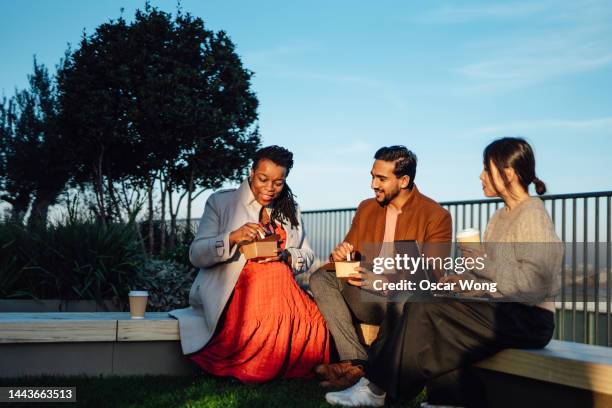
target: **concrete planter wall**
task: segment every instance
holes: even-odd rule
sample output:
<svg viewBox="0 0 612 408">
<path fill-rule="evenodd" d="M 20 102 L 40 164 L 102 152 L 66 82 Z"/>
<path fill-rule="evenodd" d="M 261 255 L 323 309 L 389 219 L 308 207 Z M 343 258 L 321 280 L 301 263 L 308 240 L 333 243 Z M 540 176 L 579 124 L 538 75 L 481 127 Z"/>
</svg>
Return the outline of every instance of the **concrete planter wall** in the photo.
<svg viewBox="0 0 612 408">
<path fill-rule="evenodd" d="M 88 300 L 70 300 L 48 299 L 43 300 L 23 299 L 0 299 L 0 312 L 77 312 L 117 312 L 124 311 L 110 300 L 106 300 L 103 306 L 99 305 L 94 301 Z"/>
</svg>

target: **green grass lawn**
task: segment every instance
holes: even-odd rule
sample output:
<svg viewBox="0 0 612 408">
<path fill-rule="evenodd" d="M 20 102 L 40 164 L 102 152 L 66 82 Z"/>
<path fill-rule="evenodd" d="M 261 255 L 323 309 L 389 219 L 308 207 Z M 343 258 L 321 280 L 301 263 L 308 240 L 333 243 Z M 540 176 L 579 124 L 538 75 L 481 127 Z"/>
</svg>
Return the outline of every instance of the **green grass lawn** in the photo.
<svg viewBox="0 0 612 408">
<path fill-rule="evenodd" d="M 176 407 L 294 407 L 329 407 L 324 398 L 325 391 L 320 388 L 316 381 L 296 380 L 280 380 L 260 385 L 245 385 L 233 382 L 226 379 L 206 377 L 180 377 L 146 376 L 144 377 L 109 377 L 99 378 L 77 377 L 36 377 L 20 379 L 0 379 L 0 386 L 75 386 L 77 390 L 77 403 L 35 404 L 35 406 L 80 407 L 161 407 L 165 408 Z M 417 401 L 403 402 L 396 406 L 418 407 L 421 397 Z M 14 407 L 24 407 L 30 405 L 20 402 Z"/>
</svg>

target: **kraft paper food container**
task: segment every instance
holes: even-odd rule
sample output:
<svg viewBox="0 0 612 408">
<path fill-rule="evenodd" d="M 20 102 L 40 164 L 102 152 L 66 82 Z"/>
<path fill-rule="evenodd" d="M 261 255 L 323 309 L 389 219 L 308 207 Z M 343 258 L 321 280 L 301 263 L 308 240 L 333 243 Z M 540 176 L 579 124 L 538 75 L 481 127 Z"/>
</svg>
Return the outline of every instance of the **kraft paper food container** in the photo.
<svg viewBox="0 0 612 408">
<path fill-rule="evenodd" d="M 247 260 L 264 258 L 273 257 L 278 255 L 276 251 L 278 247 L 279 236 L 275 234 L 267 237 L 263 239 L 241 246 L 240 250 L 243 254 Z"/>
<path fill-rule="evenodd" d="M 335 269 L 337 278 L 346 279 L 352 274 L 357 273 L 354 269 L 360 266 L 360 261 L 336 261 L 335 264 Z"/>
</svg>

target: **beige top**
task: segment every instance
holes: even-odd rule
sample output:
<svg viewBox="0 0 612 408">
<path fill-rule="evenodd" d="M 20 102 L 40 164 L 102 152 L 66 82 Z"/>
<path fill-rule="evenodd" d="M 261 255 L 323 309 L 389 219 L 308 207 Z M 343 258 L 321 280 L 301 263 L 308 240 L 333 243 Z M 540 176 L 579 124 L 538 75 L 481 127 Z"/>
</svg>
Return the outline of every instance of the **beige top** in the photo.
<svg viewBox="0 0 612 408">
<path fill-rule="evenodd" d="M 395 239 L 395 233 L 398 216 L 401 212 L 401 210 L 397 210 L 394 206 L 388 205 L 387 207 L 385 223 L 385 230 L 383 240 L 383 242 L 393 243 Z"/>
<path fill-rule="evenodd" d="M 560 274 L 564 250 L 563 244 L 556 234 L 553 224 L 543 204 L 542 200 L 536 197 L 530 197 L 511 210 L 504 207 L 495 212 L 488 225 L 484 236 L 485 248 L 487 256 L 484 270 L 471 272 L 478 277 L 497 283 L 498 290 L 502 295 L 515 298 L 522 303 L 533 304 L 554 312 L 555 308 L 552 300 L 559 290 Z M 546 301 L 542 302 L 543 297 Z"/>
<path fill-rule="evenodd" d="M 395 257 L 395 248 L 393 244 L 395 240 L 395 236 L 396 226 L 399 214 L 401 214 L 401 210 L 398 210 L 390 205 L 387 205 L 386 211 L 385 222 L 385 227 L 383 239 L 383 243 L 380 250 L 379 257 L 385 258 L 388 257 Z"/>
</svg>

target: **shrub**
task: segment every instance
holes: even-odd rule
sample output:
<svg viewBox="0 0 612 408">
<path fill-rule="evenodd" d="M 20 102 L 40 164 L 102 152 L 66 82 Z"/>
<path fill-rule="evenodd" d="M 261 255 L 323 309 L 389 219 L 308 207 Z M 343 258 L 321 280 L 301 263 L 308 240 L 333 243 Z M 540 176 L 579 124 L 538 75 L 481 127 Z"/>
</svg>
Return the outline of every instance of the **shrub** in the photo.
<svg viewBox="0 0 612 408">
<path fill-rule="evenodd" d="M 105 299 L 115 299 L 124 304 L 128 288 L 137 278 L 138 271 L 143 268 L 146 258 L 140 239 L 133 224 L 103 224 L 90 220 L 43 227 L 26 228 L 18 224 L 0 222 L 0 296 L 5 297 L 28 297 L 48 299 L 57 298 L 68 300 L 80 299 L 95 300 L 100 303 Z"/>
<path fill-rule="evenodd" d="M 164 252 L 159 255 L 160 258 L 172 261 L 179 264 L 191 267 L 192 265 L 189 259 L 189 249 L 192 242 L 194 238 L 194 233 L 189 231 L 182 231 L 178 235 L 174 246 L 169 248 Z"/>
<path fill-rule="evenodd" d="M 164 252 L 160 247 L 162 228 L 161 230 L 162 223 L 158 221 L 153 222 L 154 238 L 154 246 L 152 255 L 162 259 L 171 260 L 182 265 L 191 266 L 189 259 L 189 247 L 195 236 L 195 227 L 189 223 L 179 222 L 177 226 L 176 235 L 173 241 L 169 224 L 167 222 L 166 233 L 166 244 Z M 147 221 L 139 223 L 138 227 L 144 243 L 145 248 L 149 249 L 149 225 Z"/>
<path fill-rule="evenodd" d="M 151 259 L 144 266 L 140 273 L 133 289 L 145 290 L 149 290 L 149 297 L 148 310 L 153 311 L 167 311 L 188 306 L 189 291 L 197 272 L 196 268 L 177 263 L 172 261 Z"/>
<path fill-rule="evenodd" d="M 6 298 L 23 296 L 30 297 L 34 296 L 27 290 L 30 286 L 28 283 L 24 273 L 31 265 L 19 251 L 20 243 L 26 239 L 24 229 L 17 224 L 10 222 L 0 223 L 0 297 Z"/>
</svg>

